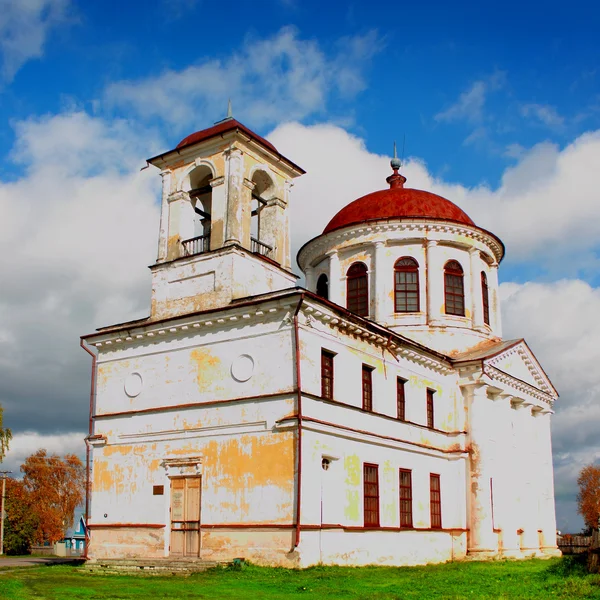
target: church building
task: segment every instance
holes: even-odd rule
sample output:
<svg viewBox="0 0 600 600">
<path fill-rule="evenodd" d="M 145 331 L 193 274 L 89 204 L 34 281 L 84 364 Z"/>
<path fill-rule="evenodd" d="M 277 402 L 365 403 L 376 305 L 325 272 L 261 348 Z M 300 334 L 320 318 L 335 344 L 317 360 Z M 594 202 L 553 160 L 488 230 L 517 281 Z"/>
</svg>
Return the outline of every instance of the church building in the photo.
<svg viewBox="0 0 600 600">
<path fill-rule="evenodd" d="M 290 213 L 292 181 L 305 172 L 267 141 L 231 117 L 185 138 L 172 150 L 148 160 L 162 176 L 162 199 L 157 261 L 152 267 L 151 316 L 103 328 L 82 338 L 82 346 L 94 355 L 88 443 L 90 492 L 88 505 L 89 559 L 152 559 L 229 560 L 242 557 L 257 564 L 304 567 L 320 563 L 344 565 L 410 565 L 463 559 L 557 555 L 550 421 L 557 392 L 523 339 L 503 340 L 497 273 L 505 248 L 496 235 L 476 225 L 456 204 L 430 192 L 408 188 L 396 157 L 384 188 L 352 201 L 330 219 L 322 234 L 303 244 L 296 259 L 307 283 L 301 288 L 290 254 Z"/>
</svg>

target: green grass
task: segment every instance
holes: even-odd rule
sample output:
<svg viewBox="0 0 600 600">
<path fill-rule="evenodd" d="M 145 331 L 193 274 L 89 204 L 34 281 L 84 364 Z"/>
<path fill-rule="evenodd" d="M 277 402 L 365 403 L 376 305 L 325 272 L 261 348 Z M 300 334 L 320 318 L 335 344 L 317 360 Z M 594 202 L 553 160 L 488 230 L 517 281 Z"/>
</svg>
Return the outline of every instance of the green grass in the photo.
<svg viewBox="0 0 600 600">
<path fill-rule="evenodd" d="M 584 565 L 567 558 L 549 561 L 533 560 L 517 562 L 459 563 L 413 568 L 371 567 L 356 568 L 334 567 L 315 567 L 300 571 L 277 568 L 264 568 L 248 565 L 241 569 L 223 568 L 185 577 L 102 574 L 91 574 L 80 567 L 58 566 L 29 568 L 0 575 L 0 599 L 5 600 L 55 600 L 75 599 L 79 600 L 196 599 L 284 599 L 288 598 L 405 600 L 414 599 L 516 599 L 520 600 L 558 598 L 568 600 L 580 598 L 600 598 L 600 576 L 587 574 Z"/>
</svg>

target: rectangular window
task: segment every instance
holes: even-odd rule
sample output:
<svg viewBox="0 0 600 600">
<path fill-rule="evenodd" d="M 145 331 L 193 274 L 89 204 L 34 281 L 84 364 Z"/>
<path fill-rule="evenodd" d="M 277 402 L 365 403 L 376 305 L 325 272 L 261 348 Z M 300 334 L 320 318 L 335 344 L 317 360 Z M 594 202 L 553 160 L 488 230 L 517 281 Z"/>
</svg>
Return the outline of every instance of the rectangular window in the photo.
<svg viewBox="0 0 600 600">
<path fill-rule="evenodd" d="M 334 354 L 325 350 L 322 350 L 321 355 L 321 394 L 322 398 L 332 400 L 333 398 L 333 388 L 334 366 L 333 364 Z"/>
<path fill-rule="evenodd" d="M 440 474 L 430 474 L 430 509 L 431 529 L 442 529 L 442 524 L 441 500 L 440 479 Z"/>
<path fill-rule="evenodd" d="M 373 368 L 363 364 L 362 371 L 362 406 L 363 410 L 372 412 L 373 408 L 372 389 L 372 374 Z"/>
<path fill-rule="evenodd" d="M 435 391 L 427 388 L 427 427 L 434 428 L 434 395 Z"/>
<path fill-rule="evenodd" d="M 399 377 L 397 379 L 397 418 L 401 421 L 406 421 L 406 413 L 405 390 L 405 386 L 406 380 Z"/>
<path fill-rule="evenodd" d="M 400 527 L 413 528 L 412 509 L 412 474 L 411 470 L 401 469 L 399 470 L 400 510 Z"/>
<path fill-rule="evenodd" d="M 379 497 L 378 474 L 378 465 L 365 463 L 363 468 L 364 482 L 364 527 L 379 527 Z"/>
</svg>

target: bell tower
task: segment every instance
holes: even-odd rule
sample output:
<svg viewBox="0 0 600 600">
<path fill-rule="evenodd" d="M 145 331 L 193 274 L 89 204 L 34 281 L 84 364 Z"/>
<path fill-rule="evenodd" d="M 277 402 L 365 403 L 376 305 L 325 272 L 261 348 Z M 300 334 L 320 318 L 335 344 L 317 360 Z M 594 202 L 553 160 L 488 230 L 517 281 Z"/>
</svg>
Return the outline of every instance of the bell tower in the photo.
<svg viewBox="0 0 600 600">
<path fill-rule="evenodd" d="M 303 174 L 303 170 L 278 152 L 274 146 L 229 115 L 227 118 L 206 129 L 192 134 L 182 140 L 175 148 L 147 161 L 161 170 L 163 186 L 157 262 L 152 267 L 152 296 L 151 319 L 156 320 L 225 306 L 234 300 L 295 286 L 296 277 L 291 270 L 289 212 L 289 197 L 293 179 Z"/>
</svg>

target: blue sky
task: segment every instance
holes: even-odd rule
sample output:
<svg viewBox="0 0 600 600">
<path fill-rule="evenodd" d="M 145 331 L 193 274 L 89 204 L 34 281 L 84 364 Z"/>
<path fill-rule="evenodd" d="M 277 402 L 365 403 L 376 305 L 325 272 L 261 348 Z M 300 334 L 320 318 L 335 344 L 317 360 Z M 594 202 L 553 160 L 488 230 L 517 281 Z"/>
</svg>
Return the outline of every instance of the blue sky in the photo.
<svg viewBox="0 0 600 600">
<path fill-rule="evenodd" d="M 505 337 L 525 337 L 561 393 L 553 420 L 559 527 L 576 530 L 582 525 L 575 513 L 575 477 L 582 465 L 600 459 L 600 377 L 597 373 L 600 300 L 600 196 L 595 176 L 600 160 L 600 8 L 589 2 L 420 3 L 356 2 L 352 3 L 281 0 L 219 4 L 200 0 L 114 1 L 42 0 L 0 0 L 0 215 L 0 269 L 6 283 L 0 296 L 0 403 L 16 437 L 6 464 L 17 469 L 24 455 L 42 445 L 51 450 L 78 449 L 87 423 L 86 395 L 89 383 L 89 358 L 77 347 L 78 336 L 100 326 L 147 314 L 149 299 L 148 265 L 155 260 L 159 177 L 151 168 L 140 172 L 146 158 L 173 147 L 182 137 L 223 117 L 230 97 L 236 118 L 269 139 L 308 172 L 295 186 L 292 227 L 294 248 L 319 232 L 338 209 L 359 196 L 384 186 L 393 140 L 405 143 L 407 185 L 437 192 L 459 204 L 480 225 L 500 235 L 508 249 L 501 270 Z"/>
</svg>

